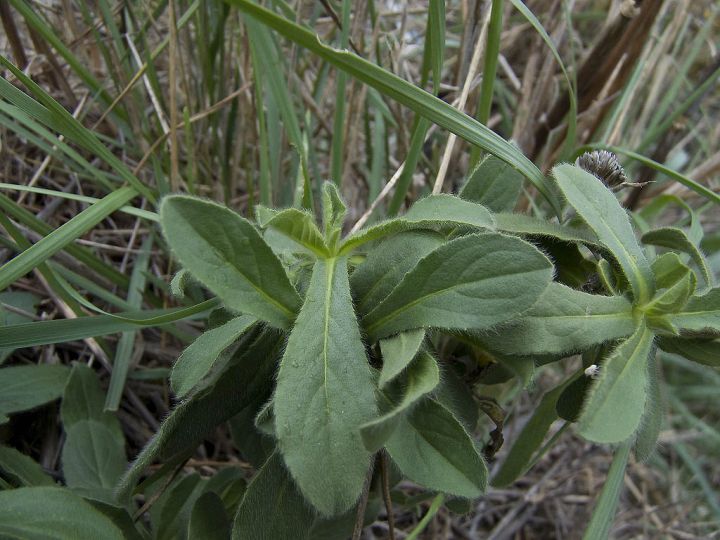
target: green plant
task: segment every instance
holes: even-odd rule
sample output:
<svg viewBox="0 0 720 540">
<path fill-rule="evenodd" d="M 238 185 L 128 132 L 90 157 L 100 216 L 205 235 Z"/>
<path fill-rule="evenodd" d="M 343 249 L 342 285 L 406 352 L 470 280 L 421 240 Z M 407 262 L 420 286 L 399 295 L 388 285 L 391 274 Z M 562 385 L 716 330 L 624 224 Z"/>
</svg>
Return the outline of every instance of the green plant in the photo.
<svg viewBox="0 0 720 540">
<path fill-rule="evenodd" d="M 701 18 L 679 4 L 657 9 L 648 1 L 633 22 L 598 11 L 594 2 L 537 3 L 539 20 L 521 0 L 494 0 L 486 19 L 487 40 L 475 38 L 482 21 L 464 4 L 430 0 L 427 13 L 412 9 L 402 18 L 409 42 L 394 43 L 396 15 L 369 1 L 367 14 L 348 1 L 312 3 L 229 1 L 234 10 L 220 2 L 70 2 L 67 18 L 25 0 L 11 0 L 0 12 L 5 29 L 26 23 L 40 56 L 30 66 L 22 58 L 23 33 L 7 31 L 16 65 L 1 56 L 0 106 L 5 189 L 21 197 L 0 196 L 1 248 L 16 255 L 0 268 L 0 383 L 0 536 L 81 538 L 346 538 L 371 522 L 393 531 L 394 514 L 413 517 L 398 527 L 416 539 L 439 511 L 467 512 L 490 484 L 501 488 L 524 476 L 570 428 L 587 439 L 610 445 L 614 458 L 585 537 L 607 537 L 631 455 L 664 471 L 669 448 L 694 478 L 703 501 L 696 509 L 720 517 L 717 495 L 703 473 L 720 446 L 711 405 L 718 397 L 720 295 L 714 283 L 720 247 L 708 210 L 720 201 L 709 176 L 716 158 L 711 88 L 720 70 L 704 51 L 718 10 L 705 1 Z M 626 178 L 614 165 L 607 177 L 595 165 L 608 156 L 578 161 L 593 172 L 553 164 L 602 147 L 629 158 L 628 178 L 658 181 L 620 203 L 601 183 Z M 517 392 L 554 380 L 517 437 L 502 428 L 517 424 Z M 342 191 L 352 212 L 372 209 L 363 217 L 401 216 L 348 234 Z M 470 48 L 486 45 L 481 86 L 474 92 Z M 238 211 L 256 211 L 252 222 L 211 201 L 167 193 L 182 191 L 219 197 Z M 665 415 L 682 435 L 652 454 Z M 117 245 L 78 244 L 82 236 L 109 233 Z M 412 200 L 465 178 L 461 192 Z M 472 145 L 467 168 L 451 137 L 446 130 Z M 661 97 L 668 60 L 675 80 Z M 169 347 L 185 348 L 170 371 Z M 107 74 L 84 68 L 101 56 Z M 524 81 L 514 89 L 505 59 Z M 607 36 L 592 34 L 607 14 Z M 394 158 L 405 163 L 386 184 Z M 660 192 L 683 188 L 683 199 Z M 131 466 L 126 459 L 148 443 Z M 176 260 L 183 266 L 168 286 Z M 644 39 L 651 26 L 659 39 Z M 31 171 L 32 181 L 14 184 Z"/>
</svg>

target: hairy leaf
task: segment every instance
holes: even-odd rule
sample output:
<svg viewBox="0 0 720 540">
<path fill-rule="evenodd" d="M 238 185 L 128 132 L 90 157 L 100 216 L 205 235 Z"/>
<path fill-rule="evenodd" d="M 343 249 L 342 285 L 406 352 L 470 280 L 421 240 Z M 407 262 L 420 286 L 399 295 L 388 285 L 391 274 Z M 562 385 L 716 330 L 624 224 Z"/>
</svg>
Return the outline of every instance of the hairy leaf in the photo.
<svg viewBox="0 0 720 540">
<path fill-rule="evenodd" d="M 219 327 L 206 331 L 195 340 L 189 347 L 185 349 L 176 362 L 173 368 L 171 378 L 171 385 L 173 390 L 178 397 L 184 397 L 204 377 L 208 374 L 223 351 L 232 345 L 250 326 L 256 322 L 256 318 L 249 316 L 242 316 L 233 319 Z"/>
<path fill-rule="evenodd" d="M 376 416 L 374 387 L 350 296 L 346 259 L 340 258 L 316 261 L 305 301 L 292 331 L 282 360 L 273 404 L 279 447 L 289 470 L 307 499 L 324 515 L 337 515 L 349 509 L 359 498 L 371 456 L 362 448 L 358 427 Z"/>
<path fill-rule="evenodd" d="M 481 340 L 493 350 L 505 354 L 526 355 L 552 353 L 566 353 L 583 350 L 591 346 L 632 334 L 635 328 L 631 303 L 622 296 L 611 297 L 584 293 L 557 283 L 551 283 L 535 305 L 518 319 L 481 336 Z"/>
<path fill-rule="evenodd" d="M 523 182 L 523 175 L 503 161 L 492 155 L 487 155 L 472 172 L 459 193 L 460 197 L 483 205 L 493 212 L 511 211 L 514 207 L 521 191 Z"/>
<path fill-rule="evenodd" d="M 686 305 L 690 297 L 695 291 L 697 280 L 695 273 L 688 269 L 684 276 L 669 288 L 660 290 L 651 301 L 644 309 L 648 315 L 653 316 L 661 315 L 678 312 Z"/>
<path fill-rule="evenodd" d="M 59 540 L 76 540 L 82 538 L 101 538 L 105 540 L 123 540 L 124 536 L 111 520 L 77 495 L 66 489 L 50 487 L 27 487 L 0 492 L 0 538 L 48 538 L 51 531 L 51 538 Z"/>
<path fill-rule="evenodd" d="M 557 224 L 548 221 L 523 214 L 505 213 L 498 213 L 494 215 L 497 231 L 504 232 L 533 237 L 549 238 L 564 242 L 576 242 L 594 246 L 600 246 L 599 241 L 596 235 L 590 229 Z"/>
<path fill-rule="evenodd" d="M 569 202 L 597 235 L 601 243 L 607 247 L 617 260 L 629 281 L 636 300 L 643 304 L 649 301 L 654 291 L 654 281 L 650 266 L 634 234 L 627 213 L 620 205 L 613 193 L 604 186 L 600 180 L 590 173 L 574 165 L 563 164 L 555 167 L 553 173 L 559 187 Z"/>
<path fill-rule="evenodd" d="M 8 421 L 7 414 L 31 409 L 55 400 L 61 396 L 70 371 L 67 367 L 60 365 L 39 364 L 41 365 L 19 366 L 0 368 L 0 424 Z"/>
<path fill-rule="evenodd" d="M 712 289 L 704 295 L 691 297 L 687 303 L 681 311 L 677 313 L 669 315 L 670 322 L 674 325 L 682 332 L 693 334 L 702 334 L 708 337 L 715 336 L 720 336 L 720 286 Z"/>
<path fill-rule="evenodd" d="M 311 213 L 294 208 L 290 208 L 279 211 L 257 206 L 256 213 L 259 225 L 264 228 L 271 227 L 312 252 L 317 256 L 324 257 L 329 256 L 329 251 L 322 234 L 315 223 L 314 218 Z"/>
<path fill-rule="evenodd" d="M 280 455 L 276 452 L 270 457 L 250 483 L 242 502 L 235 517 L 232 535 L 233 540 L 298 540 L 309 539 L 309 532 L 314 520 L 314 515 L 299 492 L 288 473 L 284 468 Z"/>
<path fill-rule="evenodd" d="M 276 368 L 276 356 L 282 341 L 276 331 L 267 328 L 261 331 L 250 333 L 242 338 L 237 351 L 229 361 L 226 368 L 213 374 L 191 398 L 179 404 L 163 422 L 158 432 L 148 443 L 119 483 L 118 491 L 121 496 L 128 496 L 146 467 L 156 459 L 169 461 L 193 449 L 220 424 L 233 416 L 249 405 L 266 399 L 273 374 Z"/>
<path fill-rule="evenodd" d="M 610 443 L 623 441 L 632 435 L 637 428 L 645 410 L 647 391 L 647 374 L 649 357 L 653 349 L 654 335 L 645 325 L 641 325 L 632 336 L 618 345 L 615 349 L 601 364 L 599 376 L 593 385 L 578 423 L 578 431 L 584 437 L 592 441 Z"/>
<path fill-rule="evenodd" d="M 255 316 L 279 328 L 287 328 L 294 319 L 302 301 L 291 284 L 285 271 L 280 262 L 251 223 L 226 207 L 204 200 L 183 196 L 170 196 L 163 199 L 160 210 L 161 221 L 164 233 L 174 253 L 185 268 L 221 299 L 229 309 Z"/>
<path fill-rule="evenodd" d="M 671 227 L 664 227 L 647 232 L 642 236 L 641 241 L 646 244 L 660 246 L 686 253 L 690 256 L 702 274 L 706 285 L 708 289 L 712 287 L 714 283 L 713 277 L 708 265 L 708 263 L 700 249 L 691 241 L 683 230 Z"/>
<path fill-rule="evenodd" d="M 341 247 L 341 253 L 345 254 L 368 242 L 373 241 L 402 232 L 415 229 L 424 229 L 439 230 L 458 227 L 488 229 L 494 229 L 494 221 L 490 212 L 483 206 L 448 194 L 430 195 L 416 202 L 404 216 L 386 221 L 362 230 L 346 238 Z"/>
<path fill-rule="evenodd" d="M 487 480 L 487 469 L 472 439 L 454 416 L 444 407 L 435 401 L 429 399 L 422 402 L 408 415 L 401 419 L 386 445 L 386 449 L 403 474 L 413 481 L 429 489 L 467 498 L 476 498 L 485 491 Z"/>
<path fill-rule="evenodd" d="M 720 367 L 720 340 L 716 339 L 688 338 L 674 338 L 664 337 L 659 339 L 658 346 L 664 351 L 682 356 L 688 359 L 698 363 L 713 367 Z"/>
<path fill-rule="evenodd" d="M 436 361 L 428 351 L 421 351 L 406 370 L 404 378 L 403 398 L 393 405 L 391 401 L 388 402 L 387 411 L 380 417 L 361 426 L 361 434 L 366 448 L 371 452 L 379 450 L 391 435 L 401 419 L 410 409 L 416 403 L 425 395 L 433 390 L 438 384 L 440 379 L 438 366 Z"/>
<path fill-rule="evenodd" d="M 426 333 L 423 329 L 402 332 L 389 338 L 384 339 L 380 341 L 380 346 L 383 358 L 383 365 L 378 383 L 381 388 L 386 385 L 404 370 L 407 365 L 411 362 L 420 348 Z"/>
<path fill-rule="evenodd" d="M 351 275 L 350 282 L 357 311 L 359 315 L 365 315 L 384 299 L 395 287 L 407 272 L 415 266 L 419 260 L 441 245 L 445 239 L 438 233 L 427 231 L 409 231 L 386 239 L 377 247 L 370 252 L 365 262 L 356 269 Z"/>
<path fill-rule="evenodd" d="M 405 330 L 429 326 L 451 329 L 484 329 L 513 318 L 533 305 L 552 279 L 552 266 L 548 259 L 534 247 L 521 239 L 493 233 L 464 236 L 443 245 L 425 257 L 413 268 L 381 303 L 363 319 L 363 325 L 372 339 L 377 339 Z"/>
<path fill-rule="evenodd" d="M 323 226 L 325 234 L 328 238 L 333 235 L 333 231 L 342 229 L 343 223 L 347 212 L 347 208 L 342 198 L 336 185 L 332 182 L 323 182 L 322 193 Z"/>
</svg>

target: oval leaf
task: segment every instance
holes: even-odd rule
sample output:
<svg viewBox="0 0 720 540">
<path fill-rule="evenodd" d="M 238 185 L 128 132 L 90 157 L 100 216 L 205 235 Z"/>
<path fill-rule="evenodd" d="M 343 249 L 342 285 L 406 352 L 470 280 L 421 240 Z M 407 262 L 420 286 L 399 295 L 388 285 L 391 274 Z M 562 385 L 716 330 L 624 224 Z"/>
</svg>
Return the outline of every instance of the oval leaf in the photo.
<svg viewBox="0 0 720 540">
<path fill-rule="evenodd" d="M 123 540 L 124 536 L 111 520 L 88 503 L 67 489 L 44 487 L 34 487 L 0 491 L 0 537 L 21 538 L 47 538 L 50 532 L 53 539 L 62 540 L 76 540 L 82 538 L 101 538 L 105 540 Z"/>
<path fill-rule="evenodd" d="M 392 435 L 386 444 L 386 449 L 403 474 L 413 481 L 429 489 L 467 498 L 476 498 L 485 491 L 487 479 L 487 469 L 473 441 L 465 429 L 446 408 L 432 400 L 426 400 L 421 403 L 407 416 L 401 419 Z"/>
<path fill-rule="evenodd" d="M 301 299 L 290 282 L 286 273 L 280 262 L 251 223 L 226 207 L 212 202 L 185 196 L 170 196 L 163 199 L 160 210 L 161 225 L 168 242 L 179 261 L 201 282 L 221 299 L 228 308 L 238 312 L 251 314 L 279 328 L 287 328 L 294 319 L 301 303 Z"/>
<path fill-rule="evenodd" d="M 518 238 L 494 233 L 465 236 L 444 244 L 424 258 L 408 273 L 386 299 L 363 319 L 363 325 L 374 340 L 405 330 L 423 327 L 437 327 L 449 329 L 484 329 L 512 318 L 533 305 L 552 279 L 552 265 L 546 257 L 530 244 Z"/>
<path fill-rule="evenodd" d="M 398 335 L 379 341 L 383 359 L 383 365 L 378 383 L 380 387 L 384 386 L 401 373 L 404 368 L 411 362 L 419 350 L 425 335 L 424 329 L 421 329 L 398 333 Z"/>
<path fill-rule="evenodd" d="M 8 420 L 7 414 L 31 409 L 55 400 L 61 396 L 70 371 L 66 366 L 42 364 L 39 365 L 6 367 L 0 370 L 0 424 Z"/>
</svg>

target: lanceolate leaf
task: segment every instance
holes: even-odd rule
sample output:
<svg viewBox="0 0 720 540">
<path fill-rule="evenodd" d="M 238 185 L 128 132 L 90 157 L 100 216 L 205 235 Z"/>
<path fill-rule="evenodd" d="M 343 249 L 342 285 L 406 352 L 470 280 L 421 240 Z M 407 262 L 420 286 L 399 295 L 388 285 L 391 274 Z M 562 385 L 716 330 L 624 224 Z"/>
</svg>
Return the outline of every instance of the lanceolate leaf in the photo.
<svg viewBox="0 0 720 540">
<path fill-rule="evenodd" d="M 407 272 L 416 265 L 419 260 L 441 245 L 445 239 L 439 234 L 431 231 L 409 231 L 386 239 L 368 254 L 366 261 L 352 273 L 350 280 L 351 287 L 357 311 L 360 316 L 365 315 L 385 298 L 395 287 Z"/>
<path fill-rule="evenodd" d="M 647 380 L 648 360 L 653 348 L 654 335 L 645 325 L 641 325 L 632 336 L 620 344 L 615 349 L 600 366 L 600 375 L 591 389 L 583 411 L 579 420 L 578 430 L 585 438 L 597 442 L 613 443 L 623 441 L 632 435 L 637 428 L 645 410 L 647 391 Z"/>
<path fill-rule="evenodd" d="M 322 192 L 323 227 L 326 236 L 330 237 L 334 230 L 341 230 L 347 212 L 347 208 L 340 194 L 336 185 L 332 182 L 327 181 L 323 183 Z"/>
<path fill-rule="evenodd" d="M 627 214 L 615 197 L 596 177 L 580 168 L 565 163 L 553 168 L 553 174 L 561 190 L 569 202 L 597 235 L 599 240 L 614 255 L 628 279 L 637 302 L 643 304 L 649 301 L 654 291 L 653 276 L 648 262 L 636 239 Z"/>
<path fill-rule="evenodd" d="M 419 327 L 437 327 L 451 329 L 484 329 L 514 317 L 534 304 L 552 279 L 552 266 L 548 259 L 534 247 L 521 239 L 493 233 L 464 236 L 445 244 L 421 260 L 379 305 L 363 319 L 363 325 L 373 340 L 398 332 Z"/>
<path fill-rule="evenodd" d="M 720 336 L 720 286 L 712 289 L 704 295 L 692 297 L 681 311 L 677 313 L 669 315 L 670 321 L 673 324 L 683 332 L 691 334 L 701 334 L 707 336 Z"/>
<path fill-rule="evenodd" d="M 316 261 L 305 301 L 292 331 L 282 360 L 273 404 L 279 447 L 289 470 L 307 499 L 324 515 L 337 515 L 351 508 L 360 495 L 369 464 L 369 453 L 363 449 L 358 427 L 376 416 L 374 387 L 350 296 L 346 261 L 343 257 Z"/>
<path fill-rule="evenodd" d="M 177 396 L 183 397 L 210 371 L 222 352 L 235 342 L 250 326 L 256 322 L 255 318 L 248 316 L 242 316 L 233 319 L 221 326 L 207 331 L 198 337 L 180 356 L 174 366 L 171 377 L 171 386 Z"/>
<path fill-rule="evenodd" d="M 15 449 L 11 447 L 0 445 L 0 476 L 10 481 L 14 485 L 18 487 L 29 486 L 53 486 L 55 482 L 42 468 L 37 462 Z"/>
<path fill-rule="evenodd" d="M 8 421 L 7 414 L 27 410 L 55 400 L 61 396 L 69 373 L 67 366 L 42 364 L 34 366 L 21 366 L 7 367 L 0 369 L 0 418 L 0 424 Z"/>
<path fill-rule="evenodd" d="M 266 328 L 261 331 L 250 332 L 241 339 L 238 350 L 229 361 L 226 368 L 213 374 L 191 398 L 179 404 L 164 421 L 159 431 L 149 442 L 126 473 L 118 486 L 118 493 L 124 497 L 129 495 L 145 468 L 156 459 L 168 461 L 183 453 L 193 449 L 220 424 L 238 413 L 250 404 L 260 405 L 267 397 L 273 374 L 276 368 L 276 357 L 282 341 L 276 331 Z"/>
<path fill-rule="evenodd" d="M 361 431 L 365 447 L 372 452 L 379 450 L 390 436 L 403 415 L 423 396 L 432 391 L 438 384 L 440 380 L 440 375 L 437 363 L 431 354 L 426 351 L 421 351 L 405 372 L 404 382 L 403 397 L 395 406 L 389 405 L 389 410 L 383 416 L 363 425 Z"/>
<path fill-rule="evenodd" d="M 696 362 L 713 367 L 720 367 L 720 340 L 716 339 L 710 339 L 690 338 L 686 339 L 680 338 L 669 338 L 663 337 L 658 341 L 658 345 L 662 350 L 679 355 Z"/>
<path fill-rule="evenodd" d="M 229 309 L 255 316 L 279 328 L 287 328 L 294 319 L 301 303 L 301 299 L 290 282 L 280 262 L 250 222 L 223 206 L 207 201 L 184 196 L 168 196 L 161 203 L 160 215 L 164 233 L 173 251 L 183 265 L 200 281 L 223 300 Z"/>
<path fill-rule="evenodd" d="M 677 312 L 681 310 L 686 304 L 691 295 L 695 292 L 697 281 L 696 274 L 688 269 L 684 276 L 669 288 L 659 291 L 656 295 L 646 307 L 646 312 L 651 316 Z"/>
<path fill-rule="evenodd" d="M 593 345 L 628 336 L 634 331 L 635 325 L 633 318 L 632 306 L 628 300 L 620 296 L 611 297 L 584 293 L 553 282 L 546 290 L 536 304 L 518 319 L 480 337 L 491 349 L 501 353 L 523 355 L 553 353 L 565 353 L 584 350 Z"/>
<path fill-rule="evenodd" d="M 477 165 L 460 191 L 459 196 L 467 200 L 476 202 L 485 206 L 493 212 L 505 212 L 512 211 L 516 203 L 522 188 L 523 176 L 518 171 L 494 156 L 488 155 Z"/>
<path fill-rule="evenodd" d="M 472 439 L 454 416 L 444 407 L 435 401 L 428 399 L 419 404 L 409 415 L 401 419 L 392 435 L 386 444 L 386 449 L 403 474 L 413 481 L 429 489 L 467 498 L 476 498 L 486 489 L 487 469 Z"/>
<path fill-rule="evenodd" d="M 401 373 L 404 368 L 413 360 L 421 345 L 425 335 L 424 329 L 419 329 L 400 333 L 395 336 L 380 341 L 380 345 L 383 358 L 383 366 L 378 383 L 380 387 L 384 386 Z"/>
<path fill-rule="evenodd" d="M 524 214 L 504 213 L 498 213 L 493 215 L 496 225 L 496 230 L 525 236 L 545 237 L 567 242 L 577 242 L 594 246 L 600 246 L 597 236 L 593 232 L 586 228 L 573 227 L 568 225 L 562 225 L 550 222 Z"/>
<path fill-rule="evenodd" d="M 382 222 L 348 237 L 344 242 L 341 248 L 341 254 L 348 253 L 365 243 L 413 229 L 444 229 L 460 227 L 465 227 L 487 229 L 494 229 L 494 220 L 489 211 L 483 206 L 449 195 L 441 194 L 427 197 L 415 203 L 406 214 L 402 217 Z"/>
<path fill-rule="evenodd" d="M 689 254 L 693 261 L 701 272 L 708 290 L 714 283 L 714 281 L 706 260 L 702 253 L 695 244 L 691 241 L 683 230 L 677 228 L 665 227 L 666 228 L 655 229 L 644 234 L 641 239 L 643 243 L 660 246 L 679 251 Z"/>
<path fill-rule="evenodd" d="M 66 489 L 50 487 L 31 487 L 0 491 L 0 538 L 47 538 L 51 530 L 51 537 L 58 540 L 75 540 L 81 538 L 100 538 L 110 540 L 123 540 L 124 536 L 111 520 L 87 502 Z"/>
<path fill-rule="evenodd" d="M 314 220 L 313 216 L 308 212 L 293 208 L 276 211 L 256 206 L 256 212 L 259 224 L 264 228 L 271 227 L 311 251 L 318 256 L 325 257 L 329 255 L 329 251 L 324 239 Z"/>
<path fill-rule="evenodd" d="M 314 514 L 307 505 L 284 467 L 279 453 L 275 452 L 266 462 L 249 485 L 235 517 L 232 536 L 234 540 L 258 539 L 267 540 L 298 540 L 309 539 L 309 533 L 314 521 Z"/>
</svg>

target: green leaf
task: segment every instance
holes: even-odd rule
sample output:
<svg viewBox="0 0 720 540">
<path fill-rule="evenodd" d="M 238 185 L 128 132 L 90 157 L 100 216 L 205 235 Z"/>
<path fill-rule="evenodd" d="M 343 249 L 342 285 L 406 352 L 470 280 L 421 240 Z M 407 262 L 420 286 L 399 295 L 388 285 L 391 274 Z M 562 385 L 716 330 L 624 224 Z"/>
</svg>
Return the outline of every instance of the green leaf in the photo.
<svg viewBox="0 0 720 540">
<path fill-rule="evenodd" d="M 655 279 L 656 285 L 658 289 L 670 288 L 686 276 L 690 269 L 680 258 L 676 253 L 669 252 L 658 257 L 652 262 L 651 266 Z"/>
<path fill-rule="evenodd" d="M 330 237 L 333 231 L 342 229 L 347 210 L 346 205 L 343 200 L 336 185 L 332 182 L 324 182 L 322 189 L 322 198 L 323 226 L 326 237 Z"/>
<path fill-rule="evenodd" d="M 481 340 L 493 350 L 504 354 L 525 355 L 552 353 L 565 353 L 584 350 L 591 346 L 630 335 L 634 330 L 635 326 L 631 304 L 625 297 L 593 295 L 575 290 L 558 283 L 551 283 L 535 305 L 518 319 L 481 336 Z"/>
<path fill-rule="evenodd" d="M 380 344 L 383 360 L 383 365 L 378 383 L 381 388 L 385 386 L 405 369 L 405 368 L 413 359 L 420 348 L 425 336 L 425 329 L 418 329 L 399 333 L 395 336 L 381 340 Z"/>
<path fill-rule="evenodd" d="M 416 202 L 404 216 L 383 222 L 357 232 L 345 239 L 340 250 L 340 254 L 346 254 L 365 243 L 413 229 L 453 229 L 457 227 L 465 227 L 487 229 L 494 229 L 494 221 L 492 216 L 486 208 L 473 202 L 467 201 L 451 195 L 441 194 L 429 196 Z"/>
<path fill-rule="evenodd" d="M 389 295 L 406 273 L 416 265 L 418 261 L 442 244 L 445 239 L 437 233 L 426 231 L 410 231 L 385 239 L 374 249 L 370 252 L 365 261 L 351 274 L 350 283 L 358 314 L 364 316 Z"/>
<path fill-rule="evenodd" d="M 288 328 L 300 307 L 301 301 L 280 262 L 250 222 L 223 206 L 207 201 L 184 196 L 169 196 L 162 200 L 160 211 L 161 221 L 164 233 L 174 253 L 185 268 L 214 293 L 220 297 L 229 309 L 255 316 L 279 328 Z"/>
<path fill-rule="evenodd" d="M 109 215 L 123 206 L 138 193 L 130 187 L 124 187 L 116 190 L 81 212 L 30 247 L 0 267 L 0 290 L 4 289 L 32 270 L 99 223 Z"/>
<path fill-rule="evenodd" d="M 181 478 L 172 484 L 161 495 L 150 511 L 153 528 L 156 532 L 155 539 L 160 540 L 177 540 L 187 528 L 193 506 L 206 487 L 207 480 L 202 479 L 198 474 L 194 473 Z"/>
<path fill-rule="evenodd" d="M 600 366 L 600 374 L 592 387 L 578 423 L 578 432 L 588 440 L 607 443 L 620 442 L 631 436 L 637 428 L 645 410 L 647 391 L 647 374 L 649 357 L 653 351 L 653 343 L 654 335 L 645 325 L 641 325 L 631 337 L 619 344 Z"/>
<path fill-rule="evenodd" d="M 387 412 L 380 417 L 361 426 L 361 433 L 365 447 L 371 452 L 379 450 L 391 435 L 401 419 L 413 405 L 437 386 L 440 380 L 440 372 L 436 361 L 428 351 L 421 351 L 405 372 L 404 381 L 404 391 L 402 399 L 394 405 L 389 399 Z"/>
<path fill-rule="evenodd" d="M 661 386 L 662 373 L 659 359 L 656 355 L 652 355 L 648 364 L 648 378 L 647 401 L 644 414 L 641 421 L 634 447 L 635 456 L 640 461 L 647 461 L 652 454 L 657 444 L 663 425 L 664 416 L 666 412 L 666 405 Z"/>
<path fill-rule="evenodd" d="M 114 438 L 124 447 L 124 437 L 120 423 L 114 413 L 103 411 L 105 396 L 95 372 L 84 364 L 76 363 L 72 368 L 64 390 L 61 408 L 61 416 L 64 428 L 67 430 L 80 422 L 93 420 L 102 424 L 112 432 Z"/>
<path fill-rule="evenodd" d="M 0 536 L 7 538 L 48 538 L 51 530 L 51 538 L 59 540 L 76 540 L 82 538 L 101 538 L 105 540 L 123 540 L 124 536 L 111 520 L 82 499 L 67 489 L 48 487 L 28 487 L 0 492 Z"/>
<path fill-rule="evenodd" d="M 201 335 L 187 348 L 182 353 L 173 367 L 171 378 L 171 386 L 175 394 L 179 397 L 184 397 L 195 387 L 200 380 L 208 374 L 224 350 L 231 346 L 248 328 L 256 322 L 255 317 L 245 316 L 233 318 L 233 319 L 221 326 L 207 331 Z"/>
<path fill-rule="evenodd" d="M 670 322 L 682 332 L 693 334 L 701 334 L 708 337 L 720 336 L 720 286 L 712 289 L 704 295 L 691 297 L 688 302 L 680 312 L 668 315 Z"/>
<path fill-rule="evenodd" d="M 372 63 L 346 51 L 339 51 L 321 43 L 314 32 L 279 16 L 253 2 L 245 0 L 229 0 L 229 3 L 338 68 L 389 97 L 407 106 L 422 116 L 454 133 L 461 138 L 489 152 L 516 168 L 531 181 L 548 200 L 554 202 L 545 178 L 538 168 L 515 147 L 488 128 L 440 99 Z"/>
<path fill-rule="evenodd" d="M 251 482 L 235 517 L 232 536 L 233 540 L 298 540 L 309 539 L 309 533 L 313 523 L 314 516 L 283 466 L 281 456 L 276 452 L 267 461 Z"/>
<path fill-rule="evenodd" d="M 249 405 L 262 403 L 267 397 L 273 375 L 276 369 L 277 354 L 282 342 L 278 333 L 267 328 L 262 331 L 247 333 L 241 340 L 237 351 L 230 359 L 225 368 L 211 375 L 189 399 L 180 403 L 163 422 L 159 430 L 138 456 L 119 484 L 118 493 L 123 498 L 128 496 L 146 467 L 156 459 L 168 461 L 192 450 L 221 423 L 226 421 Z"/>
<path fill-rule="evenodd" d="M 546 257 L 530 244 L 518 238 L 494 233 L 465 236 L 446 243 L 425 257 L 413 268 L 381 303 L 363 319 L 363 325 L 372 339 L 377 339 L 405 330 L 423 327 L 437 327 L 451 329 L 485 329 L 512 318 L 533 305 L 552 279 L 552 265 Z"/>
<path fill-rule="evenodd" d="M 67 367 L 60 365 L 41 364 L 36 365 L 7 367 L 0 369 L 0 416 L 0 424 L 8 421 L 7 414 L 31 409 L 55 400 L 61 396 L 70 371 Z"/>
<path fill-rule="evenodd" d="M 39 302 L 39 298 L 33 294 L 25 292 L 19 292 L 13 291 L 0 293 L 0 327 L 7 325 L 27 323 L 30 319 L 30 315 L 36 314 L 36 306 Z M 8 348 L 6 349 L 0 349 L 0 365 L 11 355 L 14 349 Z M 28 316 L 6 309 L 3 304 L 14 307 L 27 313 Z"/>
<path fill-rule="evenodd" d="M 653 275 L 647 260 L 636 239 L 626 212 L 620 205 L 611 191 L 606 188 L 598 178 L 578 167 L 566 164 L 555 166 L 553 173 L 559 187 L 569 202 L 597 235 L 601 243 L 607 247 L 617 260 L 629 281 L 636 300 L 642 304 L 647 303 L 653 295 L 654 289 Z"/>
<path fill-rule="evenodd" d="M 709 289 L 714 285 L 714 280 L 707 261 L 702 253 L 696 245 L 692 242 L 684 231 L 680 229 L 671 227 L 664 227 L 647 232 L 642 236 L 641 241 L 646 244 L 660 246 L 689 254 L 693 261 L 701 272 L 707 288 Z"/>
<path fill-rule="evenodd" d="M 552 424 L 558 419 L 557 404 L 559 398 L 564 391 L 575 379 L 570 378 L 545 394 L 528 421 L 526 422 L 499 470 L 492 479 L 492 485 L 496 487 L 507 487 L 528 470 L 532 463 L 533 454 L 540 448 Z"/>
<path fill-rule="evenodd" d="M 325 516 L 337 515 L 351 508 L 360 496 L 371 456 L 362 447 L 358 427 L 376 416 L 374 387 L 350 296 L 346 258 L 334 258 L 316 261 L 303 306 L 290 335 L 280 368 L 273 405 L 279 447 L 289 470 L 305 497 Z"/>
<path fill-rule="evenodd" d="M 690 338 L 679 338 L 661 337 L 658 342 L 658 346 L 664 351 L 682 356 L 695 362 L 712 367 L 720 367 L 720 340 L 714 339 Z"/>
<path fill-rule="evenodd" d="M 440 382 L 434 392 L 434 399 L 452 413 L 465 427 L 469 433 L 473 433 L 476 427 L 479 417 L 479 409 L 473 395 L 472 388 L 460 378 L 451 366 L 445 366 L 441 373 Z"/>
<path fill-rule="evenodd" d="M 92 491 L 97 490 L 111 490 L 125 471 L 127 464 L 124 447 L 124 441 L 118 439 L 113 431 L 102 423 L 95 420 L 85 420 L 74 423 L 70 428 L 66 428 L 66 438 L 62 453 L 63 472 L 67 485 L 74 488 L 81 488 Z"/>
<path fill-rule="evenodd" d="M 496 225 L 495 227 L 497 231 L 510 233 L 525 236 L 547 238 L 558 240 L 564 242 L 581 243 L 592 246 L 601 246 L 597 237 L 590 229 L 557 224 L 553 223 L 524 214 L 504 213 L 498 213 L 493 215 Z"/>
<path fill-rule="evenodd" d="M 447 409 L 435 401 L 428 399 L 417 405 L 409 415 L 401 419 L 392 435 L 386 443 L 386 449 L 403 474 L 411 480 L 429 489 L 467 498 L 476 498 L 485 491 L 487 480 L 487 469 L 472 439 L 465 429 Z"/>
<path fill-rule="evenodd" d="M 191 512 L 188 527 L 187 538 L 194 540 L 226 540 L 230 538 L 231 532 L 231 527 L 230 522 L 225 510 L 222 499 L 216 494 L 212 492 L 206 492 L 196 500 Z"/>
<path fill-rule="evenodd" d="M 256 213 L 259 225 L 264 228 L 271 227 L 320 257 L 326 257 L 330 254 L 324 238 L 317 226 L 312 215 L 308 212 L 294 208 L 290 208 L 278 211 L 256 206 Z"/>
<path fill-rule="evenodd" d="M 19 487 L 26 486 L 51 486 L 56 485 L 54 481 L 43 469 L 39 464 L 29 457 L 23 454 L 14 448 L 2 445 L 0 445 L 0 476 L 11 481 L 14 485 Z"/>
<path fill-rule="evenodd" d="M 690 297 L 695 291 L 697 280 L 695 273 L 688 269 L 684 276 L 669 288 L 659 290 L 655 296 L 643 309 L 649 316 L 655 316 L 678 312 L 686 305 Z"/>
<path fill-rule="evenodd" d="M 523 180 L 523 175 L 506 163 L 492 155 L 487 155 L 472 172 L 459 193 L 460 197 L 483 205 L 493 212 L 509 212 L 514 208 L 522 188 Z"/>
</svg>

